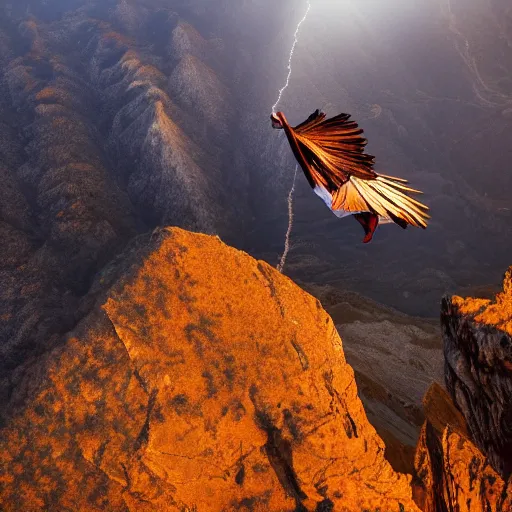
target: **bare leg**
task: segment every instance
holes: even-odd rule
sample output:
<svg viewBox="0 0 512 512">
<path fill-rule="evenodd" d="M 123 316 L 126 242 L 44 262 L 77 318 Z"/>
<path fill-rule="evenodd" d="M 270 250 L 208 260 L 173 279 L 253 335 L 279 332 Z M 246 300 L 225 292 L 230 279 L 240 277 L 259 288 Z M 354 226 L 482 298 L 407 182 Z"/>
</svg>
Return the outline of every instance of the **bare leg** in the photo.
<svg viewBox="0 0 512 512">
<path fill-rule="evenodd" d="M 379 223 L 379 219 L 378 215 L 368 212 L 356 214 L 354 216 L 358 222 L 362 225 L 365 232 L 365 236 L 362 243 L 367 243 L 371 241 L 374 233 Z"/>
</svg>

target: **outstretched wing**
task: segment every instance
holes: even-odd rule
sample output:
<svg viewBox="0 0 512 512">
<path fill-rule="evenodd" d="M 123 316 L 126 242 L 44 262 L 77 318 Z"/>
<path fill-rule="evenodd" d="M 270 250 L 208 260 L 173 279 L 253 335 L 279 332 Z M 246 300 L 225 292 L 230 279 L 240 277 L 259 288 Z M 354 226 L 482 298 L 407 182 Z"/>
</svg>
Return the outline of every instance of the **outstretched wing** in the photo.
<svg viewBox="0 0 512 512">
<path fill-rule="evenodd" d="M 361 179 L 375 179 L 377 173 L 373 170 L 374 156 L 363 153 L 367 142 L 363 135 L 363 131 L 355 122 L 350 120 L 350 115 L 342 114 L 326 120 L 325 114 L 317 110 L 305 121 L 292 129 L 298 144 L 312 171 L 312 177 L 315 182 L 323 186 L 330 192 L 334 192 L 347 182 L 350 176 L 355 176 Z"/>
<path fill-rule="evenodd" d="M 306 131 L 314 126 L 315 126 L 322 122 L 326 118 L 326 114 L 322 112 L 318 109 L 313 113 L 304 121 L 300 124 L 293 128 L 293 130 L 298 131 Z"/>
<path fill-rule="evenodd" d="M 315 191 L 339 217 L 351 214 L 361 215 L 367 213 L 378 215 L 380 219 L 394 222 L 405 228 L 406 224 L 426 228 L 429 217 L 427 213 L 428 207 L 408 195 L 421 193 L 409 187 L 406 180 L 377 174 L 373 168 L 375 157 L 364 152 L 367 141 L 363 135 L 363 131 L 355 122 L 350 120 L 350 115 L 342 114 L 326 120 L 324 114 L 317 110 L 304 122 L 292 129 L 293 138 L 306 162 L 312 185 Z"/>
</svg>

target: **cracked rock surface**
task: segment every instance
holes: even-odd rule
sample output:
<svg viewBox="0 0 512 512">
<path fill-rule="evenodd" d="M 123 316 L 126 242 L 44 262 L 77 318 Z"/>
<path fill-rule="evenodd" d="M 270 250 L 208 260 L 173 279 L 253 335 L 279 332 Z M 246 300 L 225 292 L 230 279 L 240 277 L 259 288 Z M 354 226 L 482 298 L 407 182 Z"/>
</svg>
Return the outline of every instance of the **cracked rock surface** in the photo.
<svg viewBox="0 0 512 512">
<path fill-rule="evenodd" d="M 498 473 L 505 478 L 512 476 L 512 266 L 506 273 L 502 292 L 498 294 L 494 300 L 453 297 L 444 299 L 442 305 L 442 320 L 445 360 L 445 376 L 447 387 L 456 405 L 462 412 L 468 424 L 470 433 L 476 444 L 488 457 L 491 464 Z"/>
<path fill-rule="evenodd" d="M 446 391 L 437 384 L 433 384 L 429 389 L 424 399 L 425 412 L 427 419 L 423 425 L 416 449 L 415 464 L 415 474 L 412 482 L 414 499 L 423 512 L 446 512 L 450 511 L 471 512 L 509 512 L 512 508 L 512 477 L 506 482 L 492 467 L 488 458 L 475 444 L 471 438 L 464 417 L 456 408 Z"/>
<path fill-rule="evenodd" d="M 411 498 L 410 477 L 394 471 L 384 457 L 384 445 L 367 419 L 357 393 L 353 370 L 345 361 L 342 344 L 333 323 L 317 301 L 271 267 L 223 244 L 218 238 L 174 229 L 163 229 L 141 237 L 99 275 L 91 290 L 88 315 L 33 367 L 26 367 L 23 379 L 10 398 L 10 414 L 0 435 L 0 509 L 5 510 L 162 510 L 197 511 L 230 510 L 275 511 L 363 510 L 418 511 Z"/>
</svg>

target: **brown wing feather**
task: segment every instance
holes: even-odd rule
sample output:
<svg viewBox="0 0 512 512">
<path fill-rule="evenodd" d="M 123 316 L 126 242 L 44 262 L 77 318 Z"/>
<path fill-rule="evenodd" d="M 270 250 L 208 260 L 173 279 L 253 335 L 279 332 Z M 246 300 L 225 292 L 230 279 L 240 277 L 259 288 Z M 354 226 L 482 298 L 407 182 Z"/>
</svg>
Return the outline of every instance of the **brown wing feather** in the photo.
<svg viewBox="0 0 512 512">
<path fill-rule="evenodd" d="M 306 131 L 315 126 L 324 120 L 327 114 L 320 112 L 318 109 L 308 117 L 305 121 L 293 128 L 294 131 Z"/>
<path fill-rule="evenodd" d="M 295 155 L 302 167 L 312 187 L 320 186 L 327 190 L 332 196 L 331 206 L 332 210 L 355 214 L 370 213 L 405 227 L 409 224 L 418 227 L 427 228 L 428 213 L 428 207 L 411 197 L 406 193 L 421 193 L 409 187 L 406 180 L 377 174 L 373 169 L 374 157 L 363 152 L 367 142 L 363 135 L 363 131 L 355 122 L 350 120 L 350 115 L 342 114 L 326 120 L 325 115 L 317 110 L 305 121 L 294 128 L 290 127 L 282 114 L 286 132 Z"/>
<path fill-rule="evenodd" d="M 377 176 L 373 169 L 374 157 L 363 152 L 368 141 L 361 135 L 365 132 L 354 122 L 350 120 L 350 115 L 342 114 L 326 120 L 324 114 L 316 111 L 304 122 L 293 128 L 294 134 L 309 163 L 322 178 L 322 181 L 330 192 L 334 191 L 344 184 L 351 175 L 364 179 L 373 179 Z"/>
</svg>

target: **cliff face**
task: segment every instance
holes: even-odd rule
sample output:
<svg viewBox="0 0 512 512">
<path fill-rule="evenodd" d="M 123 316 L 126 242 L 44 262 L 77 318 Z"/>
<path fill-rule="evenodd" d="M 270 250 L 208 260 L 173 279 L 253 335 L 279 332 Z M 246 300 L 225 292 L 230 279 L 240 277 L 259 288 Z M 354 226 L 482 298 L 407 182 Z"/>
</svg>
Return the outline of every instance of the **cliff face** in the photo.
<svg viewBox="0 0 512 512">
<path fill-rule="evenodd" d="M 498 294 L 494 300 L 464 299 L 458 297 L 444 298 L 442 305 L 442 319 L 445 360 L 445 378 L 448 389 L 455 403 L 467 420 L 472 437 L 477 445 L 488 457 L 491 464 L 497 472 L 506 478 L 512 474 L 512 267 L 506 274 L 502 293 Z"/>
<path fill-rule="evenodd" d="M 355 372 L 359 393 L 369 420 L 386 443 L 386 456 L 396 470 L 409 473 L 413 473 L 414 451 L 425 417 L 422 400 L 433 381 L 443 382 L 443 367 L 442 342 L 438 322 L 428 319 L 412 317 L 352 292 L 342 291 L 332 286 L 317 287 L 303 284 L 304 288 L 320 299 L 336 326 L 343 340 L 346 357 Z"/>
<path fill-rule="evenodd" d="M 414 483 L 414 492 L 416 502 L 424 512 L 448 512 L 454 510 L 465 512 L 508 512 L 512 507 L 512 480 L 506 483 L 490 465 L 488 460 L 468 438 L 448 426 L 444 430 L 440 439 L 430 423 L 426 423 L 421 433 L 416 454 L 417 479 Z"/>
<path fill-rule="evenodd" d="M 512 355 L 510 347 L 512 304 L 512 273 L 510 268 L 505 276 L 503 290 L 494 300 L 453 297 L 443 299 L 441 315 L 444 343 L 445 367 L 445 381 L 450 396 L 437 384 L 431 387 L 424 400 L 426 420 L 419 439 L 415 458 L 414 499 L 424 512 L 447 512 L 453 510 L 507 512 L 512 509 L 511 440 L 510 436 Z"/>
<path fill-rule="evenodd" d="M 423 512 L 447 512 L 456 510 L 463 512 L 508 512 L 512 507 L 512 478 L 507 482 L 492 468 L 487 457 L 475 446 L 463 415 L 455 406 L 446 391 L 439 384 L 433 384 L 424 398 L 424 407 L 426 419 L 419 437 L 415 458 L 415 475 L 413 481 L 413 489 L 414 499 Z"/>
<path fill-rule="evenodd" d="M 37 363 L 27 366 L 8 404 L 8 417 L 0 435 L 0 503 L 2 510 L 197 510 L 298 511 L 359 510 L 419 511 L 411 498 L 410 478 L 395 472 L 384 457 L 384 444 L 368 421 L 358 396 L 353 371 L 346 363 L 341 343 L 332 321 L 316 300 L 269 266 L 223 244 L 219 239 L 175 229 L 163 229 L 137 239 L 117 261 L 105 269 L 93 284 L 86 317 Z"/>
<path fill-rule="evenodd" d="M 0 509 L 5 510 L 220 511 L 337 511 L 510 512 L 512 505 L 512 476 L 507 481 L 506 428 L 480 438 L 486 427 L 481 421 L 502 414 L 496 403 L 468 401 L 469 410 L 449 385 L 460 412 L 440 385 L 432 385 L 424 398 L 421 417 L 425 419 L 416 448 L 413 477 L 398 472 L 389 464 L 407 466 L 408 453 L 403 453 L 381 421 L 379 430 L 385 433 L 386 445 L 368 420 L 358 395 L 354 371 L 346 362 L 343 347 L 333 322 L 315 299 L 270 266 L 228 246 L 215 237 L 169 228 L 134 238 L 124 252 L 97 275 L 88 294 L 76 306 L 82 319 L 74 328 L 48 345 L 46 352 L 16 368 L 8 398 L 4 402 L 0 435 Z M 363 396 L 375 420 L 386 407 L 400 415 L 385 399 L 368 393 L 376 388 L 363 379 Z M 476 305 L 482 316 L 502 323 L 505 310 L 480 301 Z M 453 298 L 462 304 L 458 316 L 444 310 L 445 321 L 457 322 L 476 308 Z M 485 380 L 472 387 L 489 397 L 496 396 L 496 376 L 491 376 L 492 386 Z M 471 363 L 471 354 L 463 353 L 452 373 Z M 481 344 L 492 342 L 492 329 L 479 336 Z M 505 292 L 495 303 L 505 305 L 510 287 L 507 283 Z M 480 368 L 475 365 L 471 373 L 477 378 Z M 458 386 L 467 398 L 469 389 Z"/>
<path fill-rule="evenodd" d="M 181 8 L 181 15 L 159 2 L 28 2 L 0 5 L 0 235 L 3 242 L 0 249 L 0 396 L 7 398 L 16 381 L 15 368 L 49 348 L 82 317 L 77 305 L 89 289 L 94 275 L 136 235 L 164 222 L 239 239 L 244 220 L 236 200 L 244 172 L 235 181 L 226 142 L 226 126 L 234 116 L 227 100 L 229 93 L 218 41 L 205 38 L 182 17 L 194 17 L 190 10 Z"/>
</svg>

